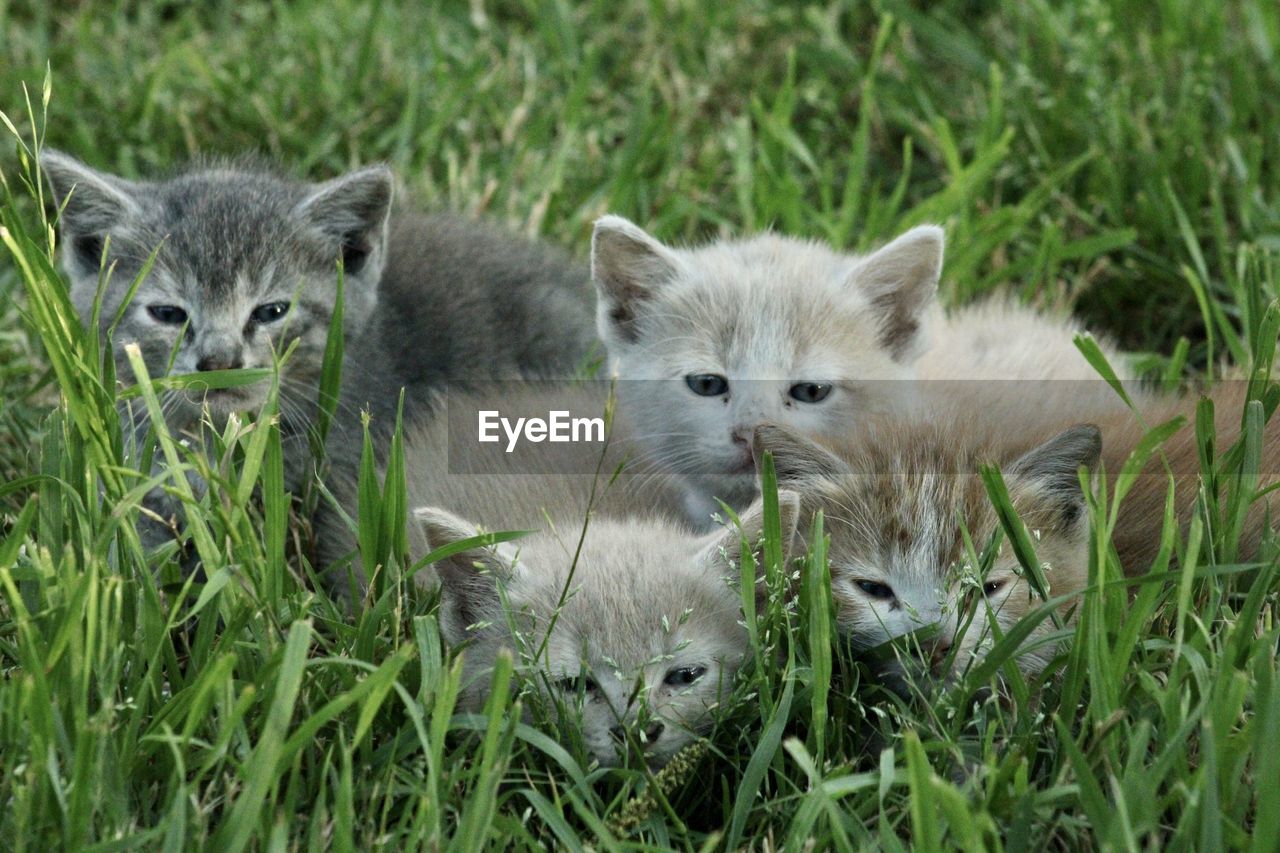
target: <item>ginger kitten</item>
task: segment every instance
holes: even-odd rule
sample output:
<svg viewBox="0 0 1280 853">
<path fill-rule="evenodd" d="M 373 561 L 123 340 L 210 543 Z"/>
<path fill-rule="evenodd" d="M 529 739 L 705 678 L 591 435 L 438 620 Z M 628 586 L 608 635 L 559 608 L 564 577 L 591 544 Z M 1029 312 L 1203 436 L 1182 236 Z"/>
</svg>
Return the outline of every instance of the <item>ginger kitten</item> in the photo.
<svg viewBox="0 0 1280 853">
<path fill-rule="evenodd" d="M 1031 447 L 1015 448 L 982 439 L 982 431 L 945 424 L 895 422 L 829 449 L 796 434 L 765 425 L 756 432 L 756 452 L 772 451 L 781 484 L 800 493 L 805 520 L 822 509 L 830 539 L 831 589 L 840 630 L 856 649 L 866 650 L 927 626 L 938 630 L 925 652 L 937 663 L 950 656 L 957 671 L 970 664 L 975 651 L 991 641 L 989 615 L 1005 630 L 1042 603 L 1009 547 L 1002 547 L 988 573 L 981 577 L 966 555 L 961 524 L 965 524 L 978 551 L 999 527 L 978 472 L 982 463 L 1000 463 L 1015 508 L 1032 534 L 1051 597 L 1081 591 L 1088 579 L 1088 522 L 1077 473 L 1080 466 L 1093 470 L 1102 451 L 1099 431 L 1092 425 L 1075 426 Z M 1054 648 L 1032 645 L 1017 660 L 1026 673 L 1038 672 L 1053 658 Z M 1043 636 L 1052 626 L 1043 623 L 1032 636 Z M 1076 602 L 1067 602 L 1061 609 L 1066 615 Z"/>
<path fill-rule="evenodd" d="M 832 587 L 839 626 L 855 647 L 866 649 L 929 625 L 938 628 L 935 657 L 956 646 L 955 667 L 967 666 L 975 650 L 989 640 L 988 612 L 1005 632 L 1041 602 L 1009 547 L 1002 549 L 986 577 L 978 577 L 966 560 L 960 521 L 966 522 L 975 547 L 981 549 L 998 526 L 978 471 L 982 464 L 1000 465 L 1016 511 L 1032 534 L 1050 597 L 1081 592 L 1088 582 L 1088 517 L 1077 471 L 1104 468 L 1111 484 L 1150 428 L 1182 416 L 1183 424 L 1145 465 L 1122 500 L 1111 540 L 1125 574 L 1141 575 L 1150 569 L 1158 551 L 1170 476 L 1174 479 L 1176 517 L 1183 528 L 1189 522 L 1200 485 L 1201 465 L 1194 430 L 1195 398 L 1141 393 L 1134 398 L 1144 421 L 1120 405 L 1081 407 L 1073 394 L 1055 398 L 1053 382 L 1031 406 L 970 395 L 944 395 L 908 418 L 882 421 L 838 441 L 818 442 L 775 427 L 761 426 L 755 437 L 755 454 L 772 451 L 781 485 L 799 492 L 806 519 L 821 508 L 829 531 Z M 1215 405 L 1216 446 L 1221 454 L 1238 439 L 1246 386 L 1230 382 L 1208 392 Z M 1243 520 L 1238 557 L 1252 559 L 1274 515 L 1275 495 L 1267 494 L 1254 502 Z M 1272 419 L 1263 433 L 1261 480 L 1245 486 L 1260 494 L 1280 479 L 1280 421 Z M 1037 673 L 1052 659 L 1054 648 L 1034 644 L 1051 627 L 1045 622 L 1032 634 L 1018 663 L 1027 674 Z M 1060 608 L 1068 616 L 1078 602 L 1069 598 Z M 970 619 L 968 604 L 979 605 Z M 1070 425 L 1081 417 L 1092 423 Z"/>
</svg>

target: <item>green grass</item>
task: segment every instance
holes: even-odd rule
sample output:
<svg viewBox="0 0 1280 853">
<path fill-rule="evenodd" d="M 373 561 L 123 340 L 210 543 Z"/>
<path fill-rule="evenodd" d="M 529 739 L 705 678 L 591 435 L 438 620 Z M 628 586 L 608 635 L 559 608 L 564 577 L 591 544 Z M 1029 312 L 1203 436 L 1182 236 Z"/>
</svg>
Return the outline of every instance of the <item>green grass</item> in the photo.
<svg viewBox="0 0 1280 853">
<path fill-rule="evenodd" d="M 970 681 L 929 702 L 886 696 L 833 643 L 819 556 L 792 613 L 773 599 L 753 635 L 767 661 L 748 674 L 711 750 L 658 775 L 590 770 L 554 732 L 529 726 L 506 700 L 475 716 L 453 715 L 459 672 L 440 645 L 430 601 L 389 575 L 378 598 L 354 620 L 316 589 L 292 543 L 275 433 L 259 427 L 226 439 L 239 463 L 217 473 L 172 445 L 159 450 L 201 470 L 226 500 L 194 501 L 187 511 L 208 582 L 183 588 L 171 552 L 145 557 L 132 530 L 147 482 L 125 466 L 103 366 L 87 336 L 62 324 L 71 312 L 56 285 L 43 217 L 22 183 L 27 170 L 7 133 L 0 316 L 0 843 L 7 848 L 66 846 L 367 847 L 381 844 L 735 847 L 820 846 L 1275 847 L 1280 834 L 1279 553 L 1268 543 L 1261 569 L 1238 569 L 1232 521 L 1250 497 L 1256 452 L 1222 457 L 1190 531 L 1152 531 L 1167 548 L 1131 600 L 1099 534 L 1090 589 L 1061 672 L 1037 702 L 995 649 L 983 674 L 1008 673 L 1011 702 L 977 701 Z M 944 221 L 949 237 L 945 298 L 957 302 L 1003 286 L 1046 305 L 1070 305 L 1174 378 L 1273 356 L 1280 224 L 1280 8 L 1268 0 L 1159 0 L 800 4 L 639 2 L 60 4 L 0 0 L 0 108 L 30 140 L 24 81 L 40 118 L 40 85 L 53 70 L 45 143 L 122 174 L 150 174 L 200 153 L 263 149 L 308 176 L 326 177 L 360 162 L 389 161 L 414 203 L 486 213 L 583 253 L 593 217 L 617 211 L 676 241 L 770 226 L 859 249 L 920 221 Z M 372 548 L 396 542 L 395 526 L 366 529 Z M 1091 507 L 1104 533 L 1115 506 Z M 1263 411 L 1245 417 L 1255 438 Z"/>
</svg>

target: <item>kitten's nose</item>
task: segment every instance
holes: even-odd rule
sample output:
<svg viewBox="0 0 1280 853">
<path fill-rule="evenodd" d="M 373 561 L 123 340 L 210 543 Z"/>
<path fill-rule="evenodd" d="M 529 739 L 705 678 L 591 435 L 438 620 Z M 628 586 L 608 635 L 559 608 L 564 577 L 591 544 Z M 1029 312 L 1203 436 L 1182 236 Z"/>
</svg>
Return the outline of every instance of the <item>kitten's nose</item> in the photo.
<svg viewBox="0 0 1280 853">
<path fill-rule="evenodd" d="M 942 664 L 945 660 L 953 645 L 953 638 L 948 634 L 944 634 L 935 639 L 928 651 L 931 664 L 936 667 Z"/>
<path fill-rule="evenodd" d="M 244 366 L 243 354 L 239 351 L 233 352 L 222 352 L 207 354 L 201 357 L 197 363 L 197 370 L 203 372 L 208 371 L 238 369 Z"/>
<path fill-rule="evenodd" d="M 753 428 L 745 427 L 738 427 L 731 430 L 731 438 L 734 445 L 743 448 L 749 449 L 752 441 Z"/>
</svg>

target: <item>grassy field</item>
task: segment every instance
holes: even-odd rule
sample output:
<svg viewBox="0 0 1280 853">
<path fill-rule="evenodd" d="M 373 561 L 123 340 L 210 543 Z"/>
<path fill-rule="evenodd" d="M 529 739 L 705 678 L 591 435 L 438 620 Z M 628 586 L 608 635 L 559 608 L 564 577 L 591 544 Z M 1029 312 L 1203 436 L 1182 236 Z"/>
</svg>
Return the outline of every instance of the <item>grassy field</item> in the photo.
<svg viewBox="0 0 1280 853">
<path fill-rule="evenodd" d="M 293 548 L 275 433 L 250 429 L 218 499 L 190 507 L 192 544 L 205 560 L 207 584 L 177 585 L 173 551 L 144 556 L 133 530 L 145 481 L 122 466 L 111 400 L 89 338 L 71 324 L 18 139 L 5 131 L 0 267 L 0 844 L 6 848 L 364 848 L 381 845 L 739 848 L 906 847 L 1277 849 L 1280 844 L 1280 548 L 1268 542 L 1260 566 L 1238 566 L 1229 517 L 1249 501 L 1259 461 L 1248 453 L 1215 457 L 1191 531 L 1151 531 L 1168 546 L 1146 583 L 1126 589 L 1106 548 L 1107 506 L 1096 506 L 1095 575 L 1072 646 L 1041 699 L 977 700 L 970 682 L 926 699 L 888 696 L 832 647 L 822 597 L 811 588 L 792 612 L 775 605 L 763 618 L 756 651 L 786 663 L 751 668 L 711 749 L 685 756 L 662 774 L 594 769 L 504 701 L 478 716 L 452 715 L 458 672 L 440 645 L 429 598 L 392 584 L 377 605 L 351 619 L 315 588 Z M 474 3 L 51 3 L 0 0 L 0 106 L 17 133 L 126 175 L 149 175 L 199 154 L 260 150 L 317 179 L 372 160 L 391 163 L 413 203 L 490 215 L 584 255 L 592 218 L 613 210 L 678 241 L 770 227 L 860 249 L 923 220 L 945 223 L 949 239 L 944 295 L 952 303 L 1005 287 L 1041 305 L 1066 305 L 1137 352 L 1152 376 L 1173 383 L 1232 363 L 1269 369 L 1280 315 L 1280 7 L 1270 0 L 832 2 L 820 5 L 616 0 Z"/>
</svg>

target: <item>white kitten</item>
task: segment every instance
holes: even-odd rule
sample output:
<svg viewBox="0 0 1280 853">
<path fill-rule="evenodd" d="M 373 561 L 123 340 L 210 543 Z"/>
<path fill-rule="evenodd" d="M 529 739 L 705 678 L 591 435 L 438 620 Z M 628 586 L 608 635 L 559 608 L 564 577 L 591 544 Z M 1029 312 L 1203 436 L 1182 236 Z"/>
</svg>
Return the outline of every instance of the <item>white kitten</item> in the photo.
<svg viewBox="0 0 1280 853">
<path fill-rule="evenodd" d="M 844 256 L 818 244 L 772 235 L 684 250 L 666 247 L 626 220 L 610 216 L 597 221 L 593 244 L 593 275 L 598 291 L 598 328 L 621 382 L 619 408 L 652 457 L 686 479 L 691 517 L 704 521 L 715 506 L 712 496 L 740 505 L 756 492 L 750 446 L 753 428 L 764 422 L 777 423 L 807 435 L 839 435 L 866 414 L 891 411 L 911 389 L 902 380 L 913 378 L 912 364 L 922 352 L 942 262 L 943 232 L 935 226 L 918 226 L 867 257 Z"/>
</svg>

